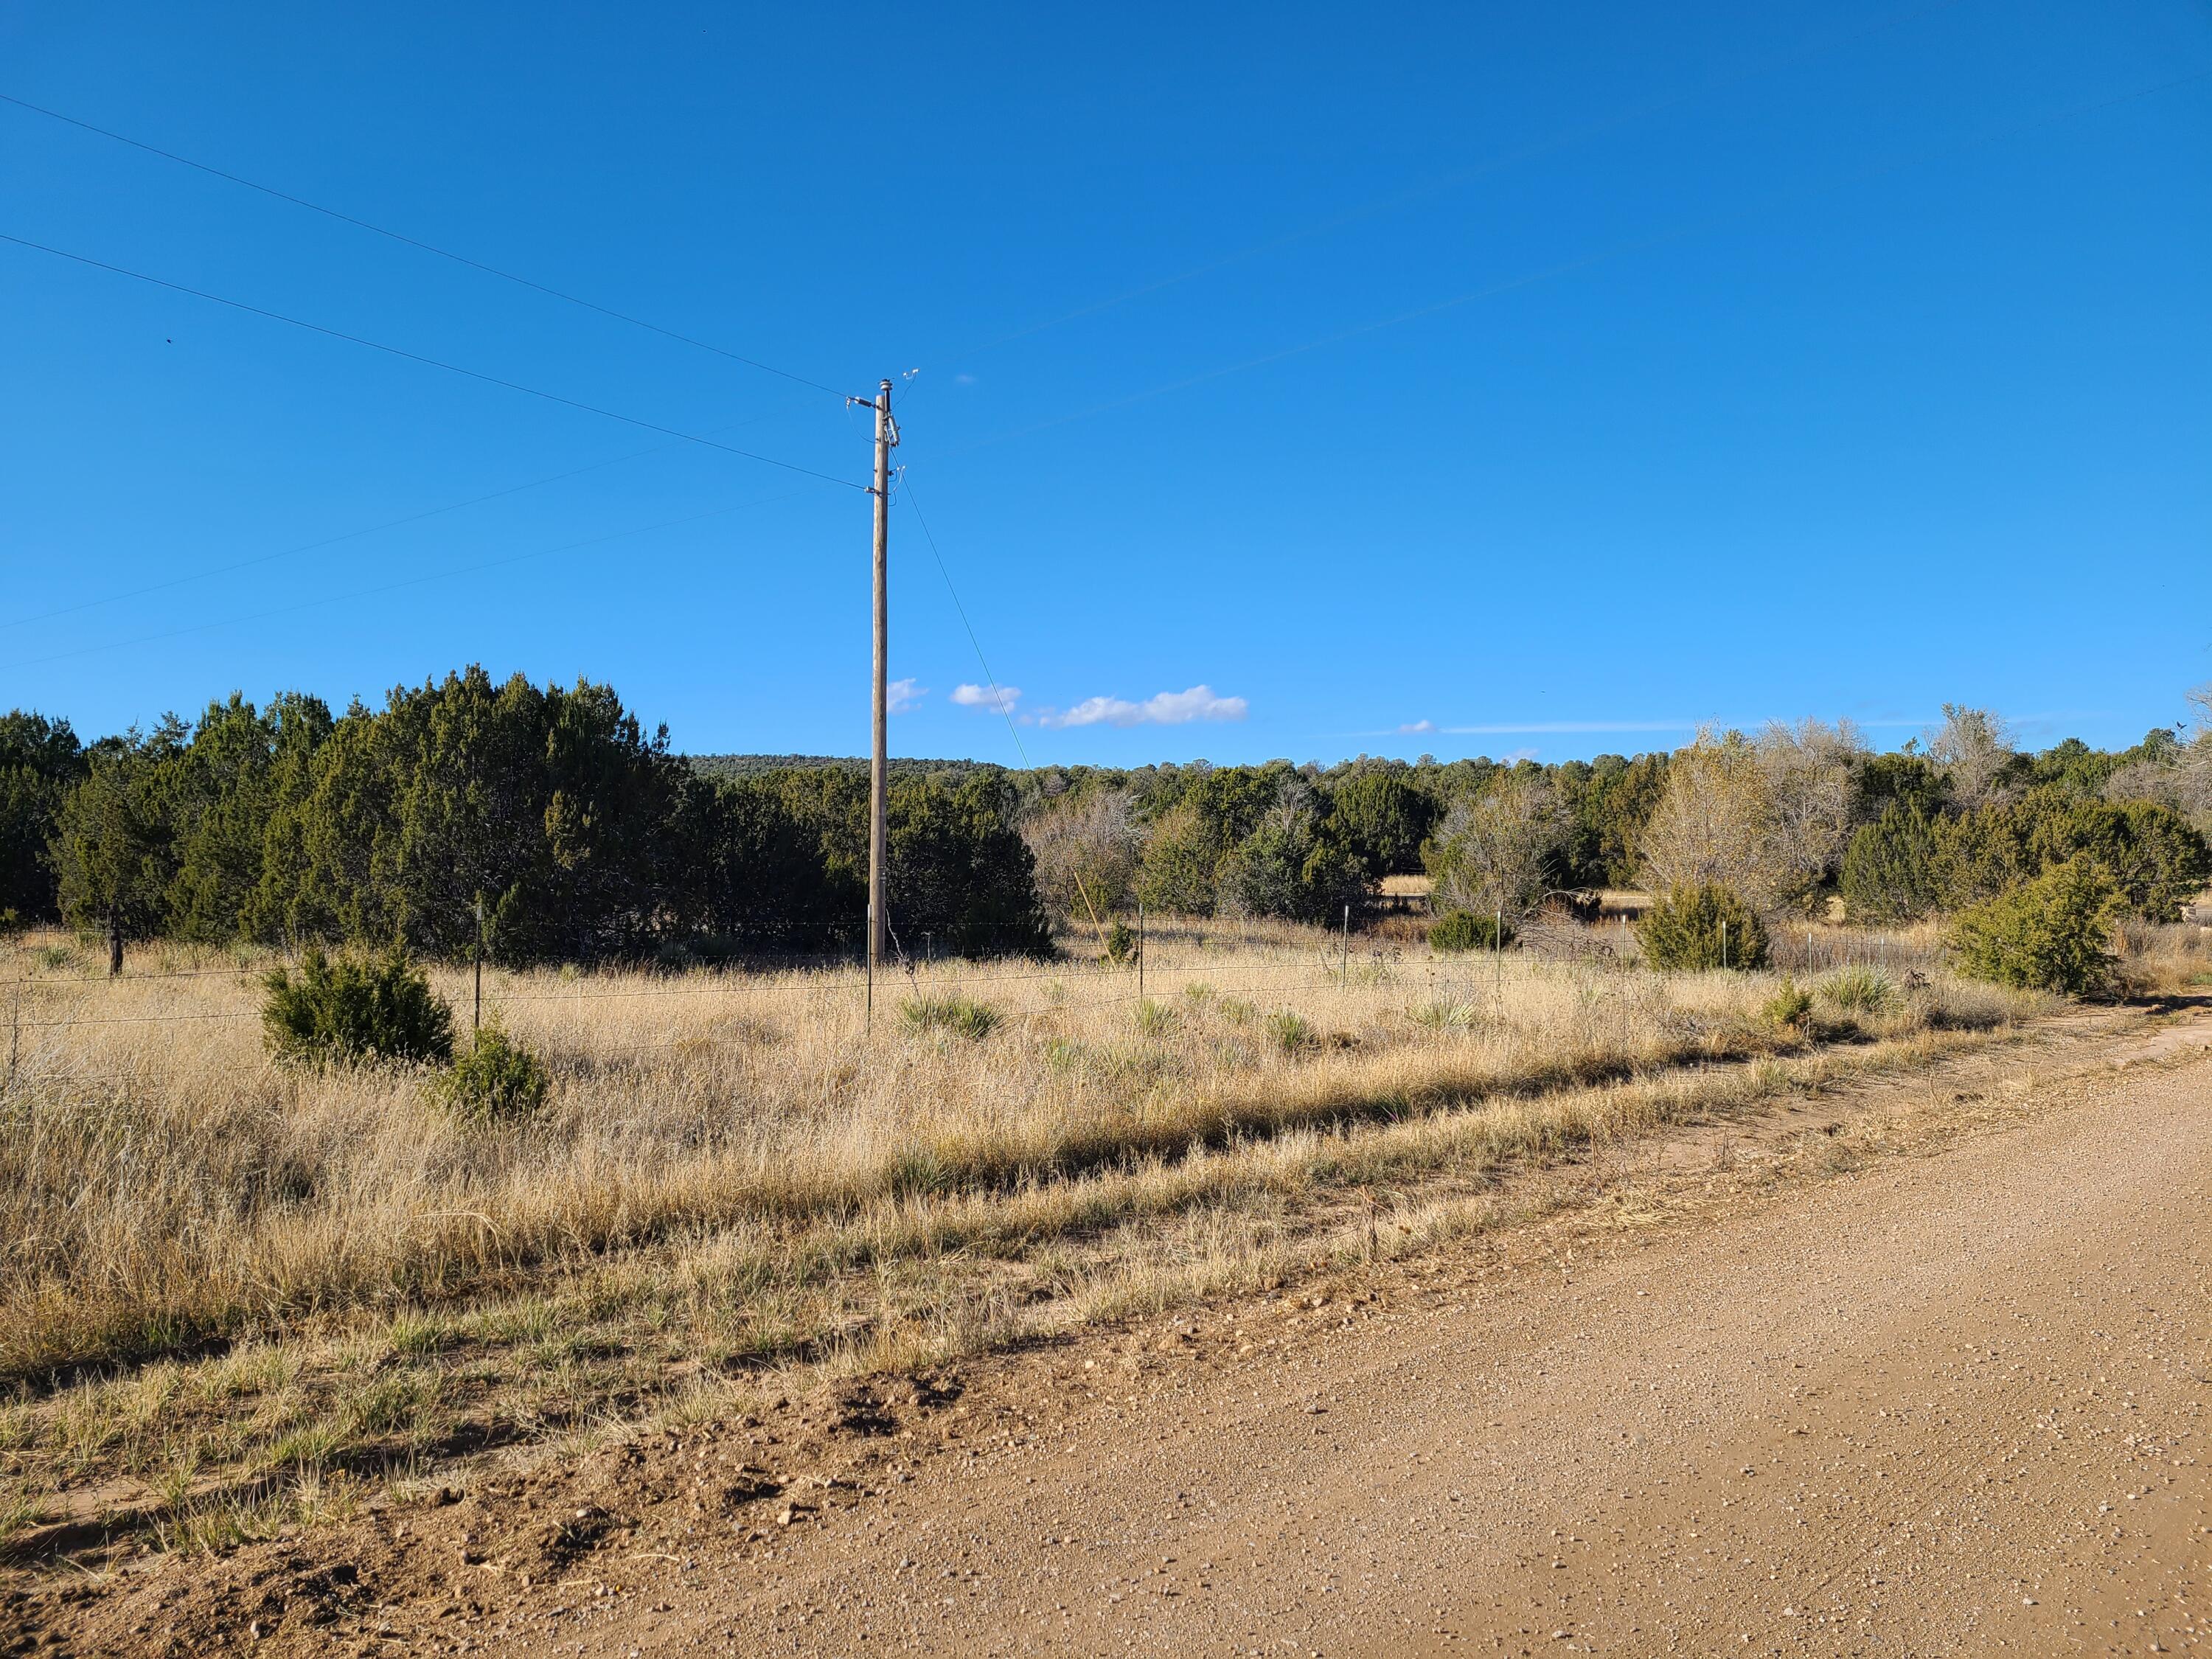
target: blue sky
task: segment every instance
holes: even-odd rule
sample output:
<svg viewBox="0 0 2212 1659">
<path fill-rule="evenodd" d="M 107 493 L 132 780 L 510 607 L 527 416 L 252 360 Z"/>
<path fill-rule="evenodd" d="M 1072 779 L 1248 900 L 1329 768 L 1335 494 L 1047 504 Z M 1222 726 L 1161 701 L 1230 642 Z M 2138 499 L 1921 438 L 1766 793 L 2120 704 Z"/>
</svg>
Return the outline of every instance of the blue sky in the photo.
<svg viewBox="0 0 2212 1659">
<path fill-rule="evenodd" d="M 1851 716 L 1893 744 L 1951 700 L 1996 707 L 2034 741 L 2132 742 L 2212 672 L 2212 11 L 2200 0 L 1214 8 L 162 7 L 22 2 L 0 14 L 0 89 L 785 370 L 794 380 L 652 333 L 11 106 L 0 105 L 0 230 L 642 421 L 635 425 L 0 243 L 0 701 L 66 714 L 88 736 L 228 694 L 307 688 L 339 704 L 460 665 L 610 681 L 684 749 L 860 753 L 866 744 L 868 500 L 860 490 L 647 429 L 662 427 L 858 483 L 868 467 L 868 419 L 835 396 L 897 374 L 907 488 L 894 510 L 893 671 L 915 693 L 891 729 L 896 753 L 1019 757 L 988 699 L 957 597 L 1037 762 L 1532 752 L 1546 758 L 1673 745 L 1698 721 Z"/>
</svg>

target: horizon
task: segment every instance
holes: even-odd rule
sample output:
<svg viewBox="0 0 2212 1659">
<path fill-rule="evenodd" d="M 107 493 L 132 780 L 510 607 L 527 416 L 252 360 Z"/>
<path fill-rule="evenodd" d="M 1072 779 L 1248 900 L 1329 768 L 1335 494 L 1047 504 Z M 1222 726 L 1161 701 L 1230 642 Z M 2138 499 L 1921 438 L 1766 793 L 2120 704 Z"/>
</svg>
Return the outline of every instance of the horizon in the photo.
<svg viewBox="0 0 2212 1659">
<path fill-rule="evenodd" d="M 1833 727 L 1851 726 L 1870 755 L 1914 751 L 1943 720 L 1941 712 L 1925 722 L 1881 722 L 1899 731 L 1894 741 L 1884 743 L 1850 717 L 1778 716 L 1756 721 L 1601 728 L 1572 733 L 1579 738 L 1637 731 L 1656 737 L 1679 737 L 1680 741 L 1614 746 L 1589 742 L 1570 753 L 1540 754 L 1532 748 L 1492 751 L 1468 748 L 1449 754 L 1429 749 L 1409 753 L 1364 750 L 1297 757 L 1288 751 L 1231 760 L 1196 754 L 1158 754 L 1130 760 L 903 752 L 894 744 L 888 758 L 892 765 L 982 765 L 1018 771 L 1086 767 L 1125 771 L 1152 766 L 1255 767 L 1282 761 L 1295 767 L 1328 769 L 1369 761 L 1444 766 L 1463 762 L 1509 765 L 1526 760 L 1549 765 L 1611 757 L 1632 760 L 1650 754 L 1670 754 L 1687 746 L 1701 734 L 1753 736 L 1771 726 L 1794 727 L 1808 720 Z M 261 709 L 283 695 L 318 696 L 335 714 L 343 715 L 355 702 L 373 712 L 384 707 L 384 696 L 334 699 L 305 688 L 292 686 L 257 699 L 237 688 L 189 706 L 169 705 L 154 717 L 112 730 L 94 730 L 78 723 L 67 710 L 17 707 L 16 711 L 68 722 L 79 740 L 88 745 L 104 738 L 149 730 L 161 720 L 178 719 L 196 726 L 204 713 L 236 696 Z M 628 702 L 623 705 L 648 735 L 667 725 L 669 752 L 688 761 L 781 761 L 799 765 L 868 766 L 867 753 L 764 749 L 702 749 L 682 744 L 673 726 Z M 2003 720 L 2019 753 L 2038 756 L 2072 741 L 2109 753 L 2131 749 L 2161 730 L 2185 736 L 2191 724 L 2187 717 L 2147 727 L 2130 739 L 2095 743 L 2076 732 L 2057 732 L 2058 721 L 2045 717 L 2033 724 L 1993 710 Z M 536 679 L 521 676 L 548 689 L 571 683 Z M 1428 738 L 1459 735 L 1442 727 Z M 491 675 L 494 684 L 505 683 L 512 675 Z M 1489 733 L 1506 737 L 1531 727 Z M 398 685 L 386 694 L 416 688 Z"/>
</svg>

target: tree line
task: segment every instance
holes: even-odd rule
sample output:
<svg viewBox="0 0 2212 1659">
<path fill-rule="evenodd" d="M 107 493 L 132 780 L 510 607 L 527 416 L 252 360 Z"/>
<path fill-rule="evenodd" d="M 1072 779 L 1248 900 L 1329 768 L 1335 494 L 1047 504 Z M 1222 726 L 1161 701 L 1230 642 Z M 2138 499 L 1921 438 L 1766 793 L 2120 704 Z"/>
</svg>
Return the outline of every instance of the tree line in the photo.
<svg viewBox="0 0 2212 1659">
<path fill-rule="evenodd" d="M 1340 764 L 1005 769 L 974 763 L 904 764 L 890 781 L 889 905 L 902 949 L 974 955 L 1048 952 L 1054 926 L 1104 927 L 1142 902 L 1154 912 L 1328 921 L 1368 908 L 1388 876 L 1428 874 L 1438 910 L 1520 919 L 1556 893 L 1605 887 L 1721 890 L 1756 914 L 1842 907 L 1855 921 L 1892 921 L 1973 905 L 2084 856 L 2139 916 L 2170 920 L 2212 874 L 2212 703 L 2193 737 L 2163 729 L 2121 752 L 2069 742 L 2025 753 L 1994 715 L 1961 707 L 1899 751 L 1876 753 L 1846 724 L 1705 734 L 1675 751 L 1561 763 L 1358 759 Z M 864 768 L 805 757 L 684 759 L 603 684 L 497 684 L 475 666 L 335 715 L 316 697 L 289 692 L 258 708 L 238 696 L 153 727 L 82 744 L 65 720 L 18 710 L 0 723 L 0 920 L 65 922 L 111 938 L 377 945 L 455 958 L 477 948 L 505 962 L 850 952 L 860 944 L 865 903 L 867 783 Z"/>
<path fill-rule="evenodd" d="M 122 941 L 158 936 L 189 940 L 397 945 L 425 955 L 458 958 L 477 949 L 512 963 L 751 951 L 842 953 L 860 939 L 866 898 L 867 781 L 842 769 L 788 769 L 738 778 L 706 778 L 670 750 L 665 727 L 648 735 L 610 686 L 538 687 L 520 676 L 499 684 L 474 667 L 334 715 L 319 698 L 286 693 L 260 708 L 236 695 L 201 714 L 82 745 L 66 722 L 18 711 L 0 722 L 0 843 L 9 853 L 4 904 L 18 921 L 61 921 Z M 889 886 L 895 927 L 947 951 L 1042 952 L 1050 934 L 1014 820 L 1014 787 L 1002 772 L 900 777 L 890 789 Z"/>
<path fill-rule="evenodd" d="M 1844 913 L 1854 921 L 1889 922 L 1968 908 L 2081 854 L 2106 872 L 2133 915 L 2167 921 L 2212 878 L 2212 702 L 2197 694 L 2204 715 L 2192 738 L 2160 728 L 2128 750 L 2103 752 L 2072 738 L 2037 754 L 2020 750 L 2002 721 L 1986 711 L 1950 706 L 1939 725 L 1893 752 L 1875 752 L 1850 725 L 1775 725 L 1757 734 L 1706 732 L 1677 751 L 1562 763 L 1358 759 L 1336 767 L 1045 769 L 1021 775 L 1022 822 L 1048 908 L 1062 917 L 1113 913 L 1136 903 L 1185 915 L 1249 914 L 1325 921 L 1367 902 L 1385 876 L 1425 872 L 1437 912 L 1516 921 L 1553 898 L 1607 887 L 1722 893 L 1754 915 Z"/>
</svg>

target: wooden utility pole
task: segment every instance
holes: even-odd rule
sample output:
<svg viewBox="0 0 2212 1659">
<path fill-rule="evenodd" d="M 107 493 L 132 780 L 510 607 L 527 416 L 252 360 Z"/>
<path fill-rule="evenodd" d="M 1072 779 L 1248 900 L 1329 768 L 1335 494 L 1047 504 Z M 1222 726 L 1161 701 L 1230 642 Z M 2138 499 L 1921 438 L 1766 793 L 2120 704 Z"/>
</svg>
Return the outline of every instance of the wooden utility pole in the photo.
<svg viewBox="0 0 2212 1659">
<path fill-rule="evenodd" d="M 888 554 L 890 451 L 899 441 L 890 407 L 892 380 L 883 380 L 876 399 L 874 483 L 873 573 L 872 745 L 872 749 L 867 936 L 867 963 L 871 1005 L 874 975 L 886 953 L 887 915 L 885 892 L 887 842 Z"/>
</svg>

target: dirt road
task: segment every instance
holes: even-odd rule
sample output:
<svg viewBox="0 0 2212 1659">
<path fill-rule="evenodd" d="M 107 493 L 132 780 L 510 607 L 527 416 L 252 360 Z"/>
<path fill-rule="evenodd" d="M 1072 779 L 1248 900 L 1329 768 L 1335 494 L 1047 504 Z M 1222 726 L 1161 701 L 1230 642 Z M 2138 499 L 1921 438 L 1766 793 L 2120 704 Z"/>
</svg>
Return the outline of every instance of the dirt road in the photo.
<svg viewBox="0 0 2212 1659">
<path fill-rule="evenodd" d="M 924 1465 L 890 1502 L 738 1570 L 702 1569 L 652 1603 L 572 1628 L 568 1651 L 790 1653 L 1869 1653 L 2184 1651 L 2212 1634 L 2212 1497 L 2204 1431 L 2212 1393 L 2212 1060 L 2131 1077 L 2072 1107 L 1921 1159 L 1887 1160 L 1735 1222 L 1692 1231 L 1639 1254 L 1502 1290 L 1460 1285 L 1393 1307 L 1334 1304 L 1332 1334 L 1152 1386 L 1037 1444 L 1001 1442 Z"/>
<path fill-rule="evenodd" d="M 1528 1178 L 1582 1182 L 1544 1219 L 1351 1271 L 1340 1281 L 1095 1332 L 909 1385 L 854 1384 L 840 1399 L 665 1431 L 224 1555 L 144 1557 L 114 1573 L 0 1595 L 0 1652 L 258 1653 L 731 1654 L 2044 1654 L 2185 1651 L 2212 1636 L 2212 1493 L 2204 1441 L 2212 1390 L 2212 1015 L 2177 1023 L 2077 1020 L 2027 1045 L 1623 1147 L 1609 1160 Z"/>
</svg>

